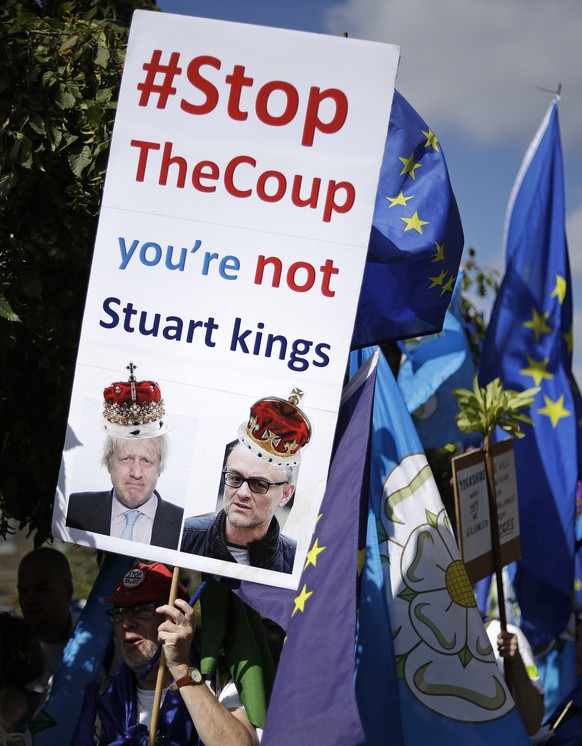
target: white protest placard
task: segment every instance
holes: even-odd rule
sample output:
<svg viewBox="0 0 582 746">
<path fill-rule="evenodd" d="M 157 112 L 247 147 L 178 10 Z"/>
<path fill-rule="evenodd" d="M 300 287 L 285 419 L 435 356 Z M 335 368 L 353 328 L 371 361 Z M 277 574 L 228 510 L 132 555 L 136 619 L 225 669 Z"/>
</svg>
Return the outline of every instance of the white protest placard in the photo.
<svg viewBox="0 0 582 746">
<path fill-rule="evenodd" d="M 491 520 L 489 504 L 484 450 L 478 449 L 454 458 L 452 462 L 457 521 L 457 531 L 462 559 L 465 564 L 470 581 L 474 582 L 494 572 L 491 530 Z M 499 541 L 502 567 L 519 558 L 521 553 L 519 534 L 519 521 L 517 489 L 513 448 L 513 441 L 509 439 L 492 445 L 493 465 L 494 469 Z"/>
<path fill-rule="evenodd" d="M 296 587 L 323 494 L 367 246 L 399 55 L 396 46 L 137 10 L 132 23 L 112 142 L 73 386 L 67 434 L 53 518 L 53 534 L 65 540 L 199 570 L 286 587 Z M 293 500 L 279 516 L 282 533 L 298 544 L 292 572 L 253 567 L 168 548 L 114 537 L 107 532 L 67 526 L 69 495 L 111 491 L 111 476 L 101 462 L 104 434 L 99 425 L 105 387 L 128 380 L 130 362 L 137 380 L 158 383 L 171 427 L 167 463 L 156 485 L 161 500 L 180 506 L 184 520 L 220 510 L 225 449 L 248 419 L 251 405 L 267 396 L 286 400 L 295 388 L 305 392 L 299 406 L 312 426 L 311 440 L 303 451 Z"/>
</svg>

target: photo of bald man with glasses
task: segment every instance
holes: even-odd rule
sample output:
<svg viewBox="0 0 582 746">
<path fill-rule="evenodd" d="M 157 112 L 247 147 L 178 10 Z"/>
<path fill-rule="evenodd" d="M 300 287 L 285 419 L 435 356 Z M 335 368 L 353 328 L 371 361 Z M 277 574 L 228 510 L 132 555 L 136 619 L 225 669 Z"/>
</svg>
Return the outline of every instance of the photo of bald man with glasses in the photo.
<svg viewBox="0 0 582 746">
<path fill-rule="evenodd" d="M 212 514 L 186 519 L 180 551 L 291 574 L 296 550 L 296 542 L 282 533 L 275 512 L 289 502 L 295 491 L 293 468 L 286 466 L 275 466 L 264 463 L 239 443 L 230 452 L 223 475 L 224 485 L 223 508 L 218 514 Z"/>
<path fill-rule="evenodd" d="M 301 392 L 294 390 L 289 400 L 274 398 L 263 399 L 252 405 L 249 420 L 239 428 L 238 440 L 228 454 L 222 476 L 224 487 L 222 509 L 218 513 L 188 518 L 185 523 L 180 551 L 284 573 L 292 573 L 296 550 L 296 542 L 282 532 L 275 512 L 289 503 L 295 492 L 296 468 L 300 460 L 301 448 L 309 442 L 311 431 L 309 421 L 297 406 Z"/>
</svg>

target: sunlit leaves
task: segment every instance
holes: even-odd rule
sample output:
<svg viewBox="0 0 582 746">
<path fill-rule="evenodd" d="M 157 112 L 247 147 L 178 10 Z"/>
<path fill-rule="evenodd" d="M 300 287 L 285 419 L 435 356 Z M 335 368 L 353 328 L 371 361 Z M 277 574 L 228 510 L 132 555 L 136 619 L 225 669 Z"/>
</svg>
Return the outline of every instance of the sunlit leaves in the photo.
<svg viewBox="0 0 582 746">
<path fill-rule="evenodd" d="M 539 387 L 534 387 L 520 392 L 504 389 L 500 378 L 496 378 L 484 387 L 480 387 L 475 375 L 472 390 L 466 389 L 457 389 L 453 391 L 458 401 L 460 412 L 456 418 L 458 427 L 462 432 L 471 433 L 480 433 L 484 436 L 492 434 L 496 427 L 500 427 L 513 437 L 520 438 L 524 436 L 521 426 L 525 424 L 532 424 L 531 418 L 522 411 L 531 407 L 534 402 L 534 396 L 540 391 Z"/>
</svg>

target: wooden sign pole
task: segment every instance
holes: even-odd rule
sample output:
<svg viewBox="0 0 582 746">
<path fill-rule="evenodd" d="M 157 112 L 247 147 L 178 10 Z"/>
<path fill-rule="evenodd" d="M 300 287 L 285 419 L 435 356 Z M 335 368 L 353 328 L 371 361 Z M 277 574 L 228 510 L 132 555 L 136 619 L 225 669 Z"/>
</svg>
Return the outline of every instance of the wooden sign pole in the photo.
<svg viewBox="0 0 582 746">
<path fill-rule="evenodd" d="M 496 580 L 499 615 L 501 629 L 504 633 L 507 628 L 505 602 L 502 572 L 501 550 L 499 536 L 499 529 L 497 509 L 497 499 L 493 455 L 492 456 L 490 435 L 485 435 L 483 443 L 487 481 L 487 486 L 490 515 L 491 537 L 494 571 Z M 507 686 L 511 689 L 511 675 L 509 665 L 504 661 L 505 679 Z"/>
<path fill-rule="evenodd" d="M 151 721 L 149 732 L 148 746 L 154 746 L 156 738 L 156 734 L 159 717 L 159 712 L 163 687 L 163 683 L 165 672 L 165 659 L 163 645 L 161 651 L 158 665 L 158 669 Z M 180 567 L 174 567 L 169 599 L 167 605 L 173 605 L 177 595 Z"/>
</svg>

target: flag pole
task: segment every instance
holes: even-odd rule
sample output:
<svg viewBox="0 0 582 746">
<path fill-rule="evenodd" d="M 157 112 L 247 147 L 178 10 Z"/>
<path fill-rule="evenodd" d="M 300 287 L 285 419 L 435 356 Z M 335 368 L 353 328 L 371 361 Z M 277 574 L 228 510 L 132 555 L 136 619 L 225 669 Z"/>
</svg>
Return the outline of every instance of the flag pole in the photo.
<svg viewBox="0 0 582 746">
<path fill-rule="evenodd" d="M 156 738 L 156 734 L 159 717 L 160 702 L 163 689 L 163 682 L 165 671 L 165 659 L 163 645 L 160 654 L 158 668 L 152 713 L 151 722 L 149 732 L 148 746 L 154 746 Z M 168 602 L 168 605 L 173 605 L 177 595 L 180 567 L 174 567 L 172 580 Z"/>
<path fill-rule="evenodd" d="M 554 90 L 539 86 L 536 86 L 537 89 L 544 92 L 551 93 L 556 97 L 559 98 L 561 94 L 562 86 L 561 82 L 559 82 L 556 90 Z"/>
<path fill-rule="evenodd" d="M 497 588 L 497 594 L 500 626 L 502 632 L 506 632 L 507 626 L 505 602 L 502 573 L 501 550 L 499 536 L 496 489 L 493 456 L 491 449 L 491 435 L 488 433 L 484 435 L 483 444 L 487 481 L 487 488 L 489 505 L 493 562 Z M 505 684 L 511 689 L 511 677 L 510 668 L 504 659 Z"/>
</svg>

